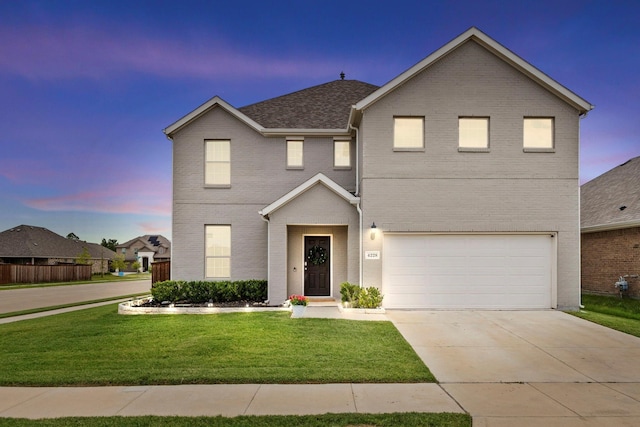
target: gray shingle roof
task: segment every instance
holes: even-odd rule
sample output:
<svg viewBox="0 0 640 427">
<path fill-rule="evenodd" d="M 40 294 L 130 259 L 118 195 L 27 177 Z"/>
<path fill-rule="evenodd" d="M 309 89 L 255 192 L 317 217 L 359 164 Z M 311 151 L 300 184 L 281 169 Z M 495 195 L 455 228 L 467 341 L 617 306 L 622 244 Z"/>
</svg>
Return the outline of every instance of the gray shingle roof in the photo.
<svg viewBox="0 0 640 427">
<path fill-rule="evenodd" d="M 97 259 L 103 257 L 111 260 L 116 253 L 98 244 L 76 240 L 68 239 L 42 227 L 26 225 L 21 225 L 4 231 L 0 233 L 0 258 L 76 258 L 83 252 L 83 248 L 87 249 L 92 258 Z"/>
<path fill-rule="evenodd" d="M 640 221 L 640 156 L 629 160 L 581 186 L 581 228 L 588 227 L 621 224 Z"/>
<path fill-rule="evenodd" d="M 123 243 L 116 246 L 117 252 L 122 248 L 128 249 L 136 243 L 138 243 L 148 251 L 155 252 L 154 259 L 159 259 L 170 258 L 171 250 L 171 244 L 168 239 L 161 235 L 146 235 L 140 236 Z M 131 257 L 134 255 L 127 250 L 127 258 Z M 164 248 L 163 254 L 159 252 L 160 248 Z"/>
<path fill-rule="evenodd" d="M 307 129 L 347 129 L 350 107 L 376 90 L 378 86 L 355 80 L 336 80 L 330 82 L 239 108 L 242 113 L 266 128 Z"/>
</svg>

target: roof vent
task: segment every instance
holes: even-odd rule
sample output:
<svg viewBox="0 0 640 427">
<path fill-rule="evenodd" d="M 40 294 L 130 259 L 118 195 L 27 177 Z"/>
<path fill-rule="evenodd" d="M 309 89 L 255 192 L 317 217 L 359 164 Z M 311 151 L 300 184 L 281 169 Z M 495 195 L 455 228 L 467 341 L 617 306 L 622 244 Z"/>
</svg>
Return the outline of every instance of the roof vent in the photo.
<svg viewBox="0 0 640 427">
<path fill-rule="evenodd" d="M 624 211 L 627 207 L 624 205 L 622 206 L 620 206 L 619 209 L 620 211 Z"/>
<path fill-rule="evenodd" d="M 341 80 L 344 80 L 345 78 L 345 73 L 343 72 L 341 72 L 340 75 Z"/>
</svg>

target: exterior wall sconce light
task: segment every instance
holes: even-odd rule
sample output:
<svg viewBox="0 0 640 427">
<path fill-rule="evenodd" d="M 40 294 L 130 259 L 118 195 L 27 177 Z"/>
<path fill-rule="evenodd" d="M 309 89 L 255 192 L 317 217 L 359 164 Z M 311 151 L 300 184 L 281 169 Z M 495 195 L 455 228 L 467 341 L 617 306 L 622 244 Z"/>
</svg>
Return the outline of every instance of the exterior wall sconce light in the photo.
<svg viewBox="0 0 640 427">
<path fill-rule="evenodd" d="M 371 240 L 375 240 L 377 232 L 377 227 L 375 223 L 376 222 L 373 222 L 370 228 L 370 236 Z"/>
</svg>

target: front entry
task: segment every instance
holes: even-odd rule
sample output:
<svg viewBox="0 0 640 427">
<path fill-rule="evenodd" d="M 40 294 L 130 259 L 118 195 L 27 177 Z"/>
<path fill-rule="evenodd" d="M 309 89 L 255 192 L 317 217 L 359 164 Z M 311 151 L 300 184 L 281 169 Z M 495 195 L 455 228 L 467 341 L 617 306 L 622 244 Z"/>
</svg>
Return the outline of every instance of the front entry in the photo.
<svg viewBox="0 0 640 427">
<path fill-rule="evenodd" d="M 304 294 L 307 296 L 330 296 L 330 240 L 330 236 L 304 236 L 304 243 L 305 254 L 304 261 Z"/>
</svg>

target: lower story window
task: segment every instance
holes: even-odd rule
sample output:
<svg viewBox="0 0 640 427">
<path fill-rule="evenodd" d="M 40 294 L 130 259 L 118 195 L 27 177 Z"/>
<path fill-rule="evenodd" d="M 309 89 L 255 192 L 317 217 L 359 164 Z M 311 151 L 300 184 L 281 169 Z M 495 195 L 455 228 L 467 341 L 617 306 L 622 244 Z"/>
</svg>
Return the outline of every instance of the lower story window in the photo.
<svg viewBox="0 0 640 427">
<path fill-rule="evenodd" d="M 207 278 L 230 278 L 231 245 L 231 226 L 227 225 L 207 225 L 205 228 L 205 266 Z"/>
</svg>

